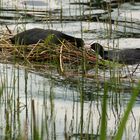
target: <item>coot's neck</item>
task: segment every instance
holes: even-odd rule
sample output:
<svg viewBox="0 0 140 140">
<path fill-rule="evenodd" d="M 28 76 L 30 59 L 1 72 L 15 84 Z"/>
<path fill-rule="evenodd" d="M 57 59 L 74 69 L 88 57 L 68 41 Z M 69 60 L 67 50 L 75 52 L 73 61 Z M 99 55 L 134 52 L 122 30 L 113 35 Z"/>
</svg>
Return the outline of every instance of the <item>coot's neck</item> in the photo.
<svg viewBox="0 0 140 140">
<path fill-rule="evenodd" d="M 107 60 L 108 58 L 108 54 L 109 52 L 108 51 L 104 51 L 104 55 L 103 53 L 102 58 Z"/>
<path fill-rule="evenodd" d="M 104 59 L 107 59 L 108 57 L 108 51 L 105 51 L 103 47 L 104 46 L 102 46 L 98 43 L 94 43 L 91 45 L 91 49 L 92 49 Z"/>
</svg>

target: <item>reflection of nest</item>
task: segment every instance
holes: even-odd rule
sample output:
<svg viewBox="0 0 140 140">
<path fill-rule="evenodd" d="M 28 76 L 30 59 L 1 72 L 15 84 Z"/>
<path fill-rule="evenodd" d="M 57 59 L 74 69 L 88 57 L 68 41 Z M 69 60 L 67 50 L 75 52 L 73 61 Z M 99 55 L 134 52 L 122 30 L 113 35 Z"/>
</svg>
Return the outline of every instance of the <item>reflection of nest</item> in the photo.
<svg viewBox="0 0 140 140">
<path fill-rule="evenodd" d="M 71 44 L 67 42 L 63 43 L 62 44 L 58 46 L 52 45 L 45 45 L 42 43 L 38 43 L 34 45 L 12 45 L 9 41 L 1 40 L 0 43 L 0 52 L 1 60 L 10 60 L 10 61 L 20 60 L 31 63 L 32 61 L 32 65 L 37 62 L 37 63 L 42 65 L 48 63 L 59 64 L 61 70 L 62 72 L 65 66 L 69 66 L 74 67 L 79 65 L 86 64 L 92 66 L 96 63 L 96 57 L 94 52 L 86 49 L 82 50 L 77 48 Z M 19 61 L 15 61 L 17 62 Z"/>
</svg>

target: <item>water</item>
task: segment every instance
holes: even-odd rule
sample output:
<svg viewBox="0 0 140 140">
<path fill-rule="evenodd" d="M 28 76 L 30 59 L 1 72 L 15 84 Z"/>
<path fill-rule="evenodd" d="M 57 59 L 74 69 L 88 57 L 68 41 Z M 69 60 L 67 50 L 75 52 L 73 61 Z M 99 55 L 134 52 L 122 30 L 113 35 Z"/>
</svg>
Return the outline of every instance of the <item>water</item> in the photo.
<svg viewBox="0 0 140 140">
<path fill-rule="evenodd" d="M 33 124 L 36 124 L 40 132 L 42 127 L 44 140 L 48 138 L 53 139 L 62 140 L 69 136 L 73 136 L 72 139 L 76 139 L 79 135 L 81 107 L 80 96 L 82 85 L 82 80 L 81 76 L 73 76 L 72 78 L 62 77 L 55 73 L 48 71 L 44 74 L 37 72 L 32 72 L 27 69 L 9 64 L 0 64 L 0 74 L 1 86 L 4 87 L 0 102 L 0 110 L 1 114 L 0 119 L 0 133 L 1 137 L 12 135 L 11 137 L 18 137 L 20 132 L 25 137 L 32 139 L 33 135 Z M 111 26 L 118 32 L 113 32 L 113 36 L 109 39 L 108 34 L 108 30 L 110 24 L 103 22 L 98 22 L 87 20 L 80 21 L 78 20 L 74 21 L 72 16 L 78 17 L 79 15 L 98 14 L 104 13 L 106 17 L 105 11 L 101 9 L 94 10 L 86 5 L 70 5 L 69 2 L 76 2 L 74 1 L 57 1 L 53 0 L 21 1 L 6 0 L 1 2 L 1 6 L 4 10 L 0 13 L 2 18 L 0 18 L 1 27 L 1 32 L 6 30 L 5 24 L 15 33 L 22 30 L 37 27 L 46 29 L 49 28 L 56 29 L 77 37 L 81 37 L 88 43 L 99 41 L 102 45 L 119 48 L 139 48 L 140 41 L 139 37 L 135 37 L 140 34 L 139 25 L 139 18 L 140 8 L 139 4 L 135 5 L 125 4 L 120 7 L 120 16 L 119 20 L 120 24 Z M 107 120 L 108 130 L 107 135 L 112 137 L 117 130 L 118 123 L 124 112 L 126 106 L 132 94 L 132 86 L 136 86 L 140 77 L 140 71 L 139 66 L 135 72 L 136 65 L 133 66 L 125 66 L 113 71 L 121 76 L 120 81 L 117 81 L 117 75 L 114 77 L 113 72 L 100 70 L 98 73 L 99 77 L 95 78 L 85 78 L 84 81 L 83 91 L 84 95 L 84 113 L 83 117 L 84 123 L 84 133 L 89 134 L 93 133 L 96 135 L 100 134 L 99 129 L 101 118 L 102 109 L 101 108 L 101 103 L 103 99 L 104 83 L 105 78 L 109 85 L 109 89 L 107 105 Z M 131 112 L 123 138 L 124 139 L 130 139 L 139 140 L 139 121 L 140 117 L 139 115 L 140 101 L 138 96 L 136 103 Z M 123 26 L 122 20 L 130 19 L 134 16 L 134 28 Z M 115 9 L 112 18 L 113 19 L 117 17 L 118 11 Z M 88 74 L 96 74 L 95 69 L 88 70 Z M 135 36 L 127 37 L 124 36 L 124 29 L 126 33 L 128 33 Z M 62 21 L 58 21 L 57 18 L 61 16 L 66 18 Z M 33 113 L 35 112 L 36 119 L 34 123 Z M 44 12 L 45 10 L 53 12 L 51 14 L 48 12 Z M 116 81 L 112 82 L 112 78 L 116 79 Z M 48 20 L 49 17 L 54 20 Z M 30 11 L 26 11 L 27 8 Z M 82 2 L 87 2 L 86 0 Z"/>
<path fill-rule="evenodd" d="M 3 136 L 6 134 L 6 125 L 10 124 L 13 129 L 12 132 L 12 137 L 17 137 L 19 131 L 22 131 L 22 136 L 26 132 L 29 139 L 34 136 L 31 130 L 31 125 L 33 122 L 33 118 L 31 117 L 33 114 L 32 102 L 34 101 L 36 122 L 37 127 L 41 129 L 42 126 L 45 134 L 47 133 L 53 137 L 53 130 L 55 130 L 56 139 L 64 139 L 65 124 L 67 128 L 66 131 L 67 135 L 78 134 L 80 125 L 80 91 L 77 86 L 74 85 L 74 82 L 70 84 L 63 82 L 62 78 L 55 80 L 52 75 L 40 76 L 38 74 L 30 72 L 26 69 L 17 68 L 13 65 L 1 64 L 0 67 L 1 82 L 4 86 L 4 90 L 0 102 L 1 112 L 0 121 L 1 119 L 0 128 L 1 126 L 0 135 Z M 100 124 L 101 114 L 101 104 L 103 97 L 102 93 L 97 93 L 94 88 L 90 88 L 91 83 L 97 84 L 93 80 L 89 80 L 89 84 L 84 83 L 86 87 L 84 91 L 85 96 L 84 109 L 84 132 L 90 134 L 92 129 L 94 134 L 99 134 L 98 128 Z M 107 120 L 108 126 L 108 136 L 113 135 L 117 129 L 118 122 L 123 114 L 127 103 L 131 95 L 129 88 L 125 92 L 122 87 L 122 90 L 118 90 L 118 94 L 111 91 L 108 94 Z M 138 98 L 129 118 L 126 129 L 127 134 L 123 136 L 125 140 L 129 134 L 131 134 L 129 137 L 131 140 L 134 136 L 134 139 L 138 139 L 139 121 L 139 116 L 140 102 L 139 98 Z M 48 127 L 48 133 L 45 127 L 45 123 Z M 89 130 L 86 129 L 89 123 Z M 20 106 L 15 106 L 18 102 Z M 46 139 L 47 135 L 44 135 L 44 139 Z M 9 103 L 6 103 L 8 99 Z M 55 129 L 53 128 L 55 123 Z M 64 123 L 66 119 L 66 124 Z M 90 89 L 90 93 L 88 90 Z"/>
</svg>

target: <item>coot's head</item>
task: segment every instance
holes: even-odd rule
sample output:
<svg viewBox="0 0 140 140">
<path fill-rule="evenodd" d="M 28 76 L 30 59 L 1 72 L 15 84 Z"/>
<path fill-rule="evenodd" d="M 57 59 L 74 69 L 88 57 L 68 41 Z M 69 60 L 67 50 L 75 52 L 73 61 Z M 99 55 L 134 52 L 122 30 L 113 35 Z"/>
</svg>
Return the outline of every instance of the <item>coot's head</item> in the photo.
<svg viewBox="0 0 140 140">
<path fill-rule="evenodd" d="M 103 48 L 103 46 L 98 43 L 95 43 L 91 44 L 91 49 L 92 49 L 103 58 L 104 58 L 105 52 Z"/>
</svg>

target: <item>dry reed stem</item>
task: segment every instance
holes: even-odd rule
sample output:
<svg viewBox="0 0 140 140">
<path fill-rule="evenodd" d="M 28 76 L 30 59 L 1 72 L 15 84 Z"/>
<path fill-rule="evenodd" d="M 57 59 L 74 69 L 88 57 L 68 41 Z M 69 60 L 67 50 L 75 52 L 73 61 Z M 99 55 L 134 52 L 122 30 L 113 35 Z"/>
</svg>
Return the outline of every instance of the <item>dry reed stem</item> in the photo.
<svg viewBox="0 0 140 140">
<path fill-rule="evenodd" d="M 59 56 L 60 60 L 60 69 L 62 73 L 64 72 L 63 65 L 62 55 L 63 47 L 63 43 L 60 47 L 60 58 Z"/>
<path fill-rule="evenodd" d="M 38 41 L 36 45 L 35 43 L 35 45 L 31 50 L 27 56 L 27 60 L 33 52 L 35 48 L 39 45 L 40 41 Z"/>
</svg>

